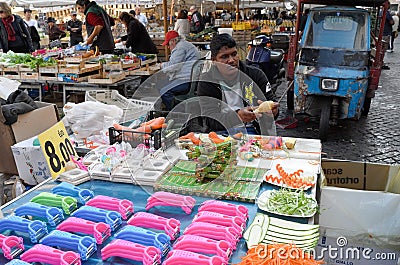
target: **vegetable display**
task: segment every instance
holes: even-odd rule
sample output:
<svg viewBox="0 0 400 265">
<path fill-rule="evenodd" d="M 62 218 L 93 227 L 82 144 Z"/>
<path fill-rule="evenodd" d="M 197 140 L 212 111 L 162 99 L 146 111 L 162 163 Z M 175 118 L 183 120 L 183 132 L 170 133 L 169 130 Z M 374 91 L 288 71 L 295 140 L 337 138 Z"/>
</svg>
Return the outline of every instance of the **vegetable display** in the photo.
<svg viewBox="0 0 400 265">
<path fill-rule="evenodd" d="M 264 192 L 258 199 L 258 205 L 260 209 L 273 213 L 291 216 L 306 217 L 310 217 L 314 215 L 317 211 L 318 205 L 315 199 L 308 195 L 302 190 L 293 191 L 288 189 L 283 188 L 279 190 L 269 190 Z"/>
<path fill-rule="evenodd" d="M 7 66 L 11 66 L 19 64 L 21 64 L 29 66 L 33 70 L 37 68 L 37 67 L 41 67 L 57 65 L 57 61 L 53 58 L 49 57 L 48 58 L 44 58 L 40 56 L 35 57 L 29 54 L 15 53 L 11 51 L 4 53 L 0 56 L 0 62 L 5 65 Z"/>
<path fill-rule="evenodd" d="M 276 265 L 280 264 L 291 265 L 313 265 L 322 264 L 326 263 L 322 260 L 315 260 L 310 254 L 305 252 L 299 248 L 292 244 L 260 244 L 250 248 L 247 253 L 242 259 L 242 261 L 234 265 Z"/>
<path fill-rule="evenodd" d="M 315 186 L 314 180 L 314 176 L 302 176 L 304 172 L 302 169 L 297 170 L 291 173 L 286 172 L 280 164 L 277 164 L 276 167 L 277 173 L 278 171 L 279 176 L 274 176 L 271 174 L 266 176 L 266 181 L 273 184 L 282 186 L 285 185 L 288 187 L 296 189 L 307 189 Z"/>
</svg>

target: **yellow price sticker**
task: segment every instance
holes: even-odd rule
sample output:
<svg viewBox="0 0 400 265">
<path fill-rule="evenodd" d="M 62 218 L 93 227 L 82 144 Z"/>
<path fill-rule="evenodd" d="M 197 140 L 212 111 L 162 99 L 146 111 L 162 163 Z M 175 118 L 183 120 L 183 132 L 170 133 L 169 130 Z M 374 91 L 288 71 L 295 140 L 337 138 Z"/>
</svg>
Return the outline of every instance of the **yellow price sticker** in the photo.
<svg viewBox="0 0 400 265">
<path fill-rule="evenodd" d="M 67 163 L 71 160 L 71 156 L 75 156 L 76 152 L 69 138 L 62 120 L 56 124 L 44 132 L 38 135 L 39 142 L 48 165 L 52 176 L 52 178 L 56 178 L 59 174 L 65 171 L 65 167 Z"/>
</svg>

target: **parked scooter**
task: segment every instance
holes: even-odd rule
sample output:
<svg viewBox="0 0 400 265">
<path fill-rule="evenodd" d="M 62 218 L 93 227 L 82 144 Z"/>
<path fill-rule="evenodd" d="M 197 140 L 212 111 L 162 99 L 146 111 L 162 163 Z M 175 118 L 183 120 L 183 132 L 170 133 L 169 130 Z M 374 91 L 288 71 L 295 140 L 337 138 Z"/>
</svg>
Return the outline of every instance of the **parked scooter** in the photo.
<svg viewBox="0 0 400 265">
<path fill-rule="evenodd" d="M 270 83 L 273 93 L 275 93 L 280 84 L 284 81 L 285 75 L 285 69 L 283 65 L 284 53 L 283 49 L 272 49 L 270 48 L 273 41 L 271 37 L 263 35 L 259 35 L 255 39 L 248 43 L 250 49 L 246 59 L 247 64 L 258 67 L 266 74 Z"/>
</svg>

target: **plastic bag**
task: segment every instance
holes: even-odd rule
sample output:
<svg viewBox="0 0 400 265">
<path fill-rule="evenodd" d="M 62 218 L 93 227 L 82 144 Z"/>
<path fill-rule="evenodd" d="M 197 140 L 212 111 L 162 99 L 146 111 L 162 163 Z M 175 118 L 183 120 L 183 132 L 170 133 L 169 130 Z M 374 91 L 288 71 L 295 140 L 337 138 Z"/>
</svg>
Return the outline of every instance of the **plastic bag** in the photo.
<svg viewBox="0 0 400 265">
<path fill-rule="evenodd" d="M 101 135 L 105 128 L 109 128 L 105 124 L 105 123 L 109 124 L 118 123 L 121 119 L 123 115 L 123 110 L 115 105 L 109 105 L 98 102 L 91 101 L 87 101 L 77 104 L 71 103 L 67 103 L 64 107 L 65 118 L 64 122 L 66 126 L 70 126 L 76 137 L 81 139 L 86 138 L 92 135 Z"/>
<path fill-rule="evenodd" d="M 18 89 L 21 83 L 15 80 L 12 80 L 4 77 L 0 77 L 0 98 L 2 98 L 5 100 L 7 100 L 8 96 L 12 93 Z"/>
</svg>

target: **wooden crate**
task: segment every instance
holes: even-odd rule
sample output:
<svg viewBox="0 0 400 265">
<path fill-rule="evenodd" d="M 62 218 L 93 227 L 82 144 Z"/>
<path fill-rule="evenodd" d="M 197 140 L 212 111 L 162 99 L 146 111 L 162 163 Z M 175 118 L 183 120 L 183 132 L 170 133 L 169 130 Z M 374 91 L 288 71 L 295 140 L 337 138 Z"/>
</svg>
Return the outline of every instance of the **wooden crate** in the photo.
<svg viewBox="0 0 400 265">
<path fill-rule="evenodd" d="M 87 82 L 89 78 L 100 78 L 102 75 L 101 69 L 100 68 L 93 70 L 80 73 L 58 73 L 58 81 L 71 82 L 71 83 L 82 82 Z"/>
<path fill-rule="evenodd" d="M 19 72 L 19 65 L 14 65 L 12 66 L 2 66 L 4 67 L 0 70 L 7 72 Z"/>
<path fill-rule="evenodd" d="M 78 56 L 69 57 L 65 57 L 64 60 L 67 63 L 78 63 L 85 62 L 89 60 L 95 58 L 93 57 L 87 57 L 85 58 L 81 55 L 76 55 Z"/>
<path fill-rule="evenodd" d="M 161 69 L 157 66 L 152 66 L 146 65 L 148 66 L 142 67 L 139 69 L 134 70 L 130 71 L 130 75 L 134 75 L 145 76 L 151 75 L 155 73 Z"/>
<path fill-rule="evenodd" d="M 58 73 L 58 65 L 53 65 L 55 66 L 51 66 L 39 67 L 38 71 L 40 72 L 38 73 Z"/>
<path fill-rule="evenodd" d="M 39 70 L 38 76 L 38 80 L 47 81 L 57 81 L 58 79 L 58 72 L 40 72 Z"/>
<path fill-rule="evenodd" d="M 19 64 L 19 71 L 22 72 L 37 72 L 37 68 L 33 69 L 26 65 L 21 64 L 20 66 Z"/>
<path fill-rule="evenodd" d="M 138 62 L 126 63 L 119 61 L 121 62 L 113 63 L 109 63 L 103 64 L 103 70 L 106 71 L 112 71 L 116 70 L 119 71 L 126 70 L 132 68 L 139 68 L 140 66 L 140 61 Z"/>
<path fill-rule="evenodd" d="M 4 68 L 2 72 L 1 70 L 1 75 L 6 78 L 19 80 L 21 77 L 20 72 L 18 71 L 9 71 L 9 69 L 8 68 Z"/>
<path fill-rule="evenodd" d="M 245 31 L 234 31 L 232 37 L 233 35 L 233 38 L 237 41 L 250 41 L 252 40 L 252 36 L 251 31 L 247 30 L 243 30 Z"/>
<path fill-rule="evenodd" d="M 92 64 L 86 64 L 83 62 L 77 64 L 73 64 L 63 63 L 59 64 L 58 69 L 58 73 L 69 73 L 82 74 L 102 69 L 102 67 L 100 63 Z"/>
<path fill-rule="evenodd" d="M 39 80 L 39 73 L 37 72 L 20 72 L 20 76 L 21 80 Z"/>
<path fill-rule="evenodd" d="M 118 75 L 114 75 L 108 76 L 103 73 L 103 75 L 99 77 L 95 77 L 89 76 L 88 81 L 88 83 L 101 84 L 112 84 L 117 82 L 123 80 L 126 76 L 124 72 L 119 73 Z"/>
</svg>

